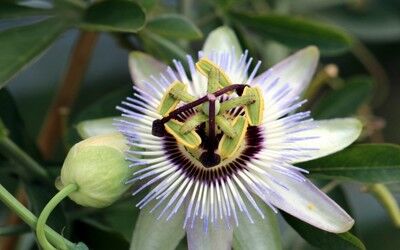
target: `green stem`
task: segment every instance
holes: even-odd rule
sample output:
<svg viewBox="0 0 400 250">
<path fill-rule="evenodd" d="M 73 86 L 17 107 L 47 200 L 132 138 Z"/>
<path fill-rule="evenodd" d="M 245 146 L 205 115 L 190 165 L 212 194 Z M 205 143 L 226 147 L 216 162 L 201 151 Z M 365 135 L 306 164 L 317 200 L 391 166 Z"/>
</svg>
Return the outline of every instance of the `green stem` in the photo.
<svg viewBox="0 0 400 250">
<path fill-rule="evenodd" d="M 332 64 L 328 64 L 322 69 L 318 72 L 309 85 L 303 96 L 306 100 L 312 101 L 316 98 L 319 93 L 321 89 L 321 88 L 325 86 L 325 84 L 328 84 L 328 81 L 337 77 L 338 75 L 338 69 L 336 65 Z"/>
<path fill-rule="evenodd" d="M 180 1 L 181 3 L 181 10 L 182 14 L 189 18 L 192 18 L 193 1 L 194 0 L 182 0 Z"/>
<path fill-rule="evenodd" d="M 57 248 L 55 248 L 47 241 L 45 230 L 46 222 L 48 218 L 51 213 L 60 202 L 70 194 L 78 190 L 78 186 L 75 184 L 69 184 L 59 191 L 47 204 L 44 208 L 39 217 L 37 221 L 36 230 L 38 241 L 41 246 L 46 250 L 54 250 Z"/>
<path fill-rule="evenodd" d="M 15 212 L 25 223 L 29 225 L 32 229 L 36 227 L 37 220 L 36 216 L 25 207 L 13 196 L 0 184 L 0 200 L 11 210 Z M 47 225 L 45 228 L 46 235 L 51 243 L 59 248 L 57 249 L 66 250 L 75 247 L 75 244 L 69 241 L 49 227 Z"/>
<path fill-rule="evenodd" d="M 375 197 L 382 205 L 386 210 L 391 218 L 396 227 L 400 227 L 400 210 L 397 202 L 388 188 L 383 184 L 372 184 L 367 187 L 367 191 L 373 194 Z"/>
<path fill-rule="evenodd" d="M 386 100 L 386 96 L 388 95 L 389 87 L 389 78 L 385 70 L 385 69 L 372 52 L 360 41 L 354 38 L 353 38 L 355 42 L 352 48 L 352 52 L 356 58 L 360 61 L 375 81 L 376 83 L 374 94 L 373 105 L 377 106 Z"/>
<path fill-rule="evenodd" d="M 327 194 L 328 193 L 330 192 L 337 187 L 340 183 L 340 181 L 334 180 L 332 181 L 331 181 L 321 188 L 321 192 L 322 191 Z"/>
<path fill-rule="evenodd" d="M 6 157 L 14 161 L 18 164 L 20 165 L 28 171 L 26 172 L 32 173 L 36 176 L 42 179 L 47 181 L 49 180 L 49 176 L 46 170 L 27 154 L 12 141 L 7 137 L 4 137 L 0 139 L 0 152 Z"/>
</svg>

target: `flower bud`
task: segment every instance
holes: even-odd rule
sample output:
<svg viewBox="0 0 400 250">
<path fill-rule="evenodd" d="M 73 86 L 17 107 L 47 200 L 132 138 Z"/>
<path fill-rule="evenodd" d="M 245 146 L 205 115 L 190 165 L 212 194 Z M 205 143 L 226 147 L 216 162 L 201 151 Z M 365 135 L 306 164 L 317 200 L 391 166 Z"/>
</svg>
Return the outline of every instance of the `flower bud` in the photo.
<svg viewBox="0 0 400 250">
<path fill-rule="evenodd" d="M 78 185 L 78 191 L 68 195 L 72 200 L 83 206 L 94 207 L 98 208 L 108 206 L 118 199 L 129 187 L 125 182 L 131 174 L 129 164 L 125 159 L 125 151 L 129 148 L 123 136 L 117 132 L 112 134 L 102 135 L 91 137 L 74 145 L 69 152 L 62 167 L 60 178 L 56 182 L 56 187 L 60 189 L 69 184 L 73 183 Z"/>
</svg>

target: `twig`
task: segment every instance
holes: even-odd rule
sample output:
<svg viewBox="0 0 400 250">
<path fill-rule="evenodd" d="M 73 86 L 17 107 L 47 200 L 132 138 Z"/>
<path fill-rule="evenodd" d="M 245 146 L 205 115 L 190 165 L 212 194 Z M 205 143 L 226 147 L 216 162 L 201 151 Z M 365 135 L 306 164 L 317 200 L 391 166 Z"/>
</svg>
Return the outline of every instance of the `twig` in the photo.
<svg viewBox="0 0 400 250">
<path fill-rule="evenodd" d="M 380 184 L 376 183 L 377 184 L 373 184 L 366 186 L 366 191 L 370 193 L 377 199 L 387 212 L 395 226 L 399 228 L 400 226 L 400 209 L 395 198 L 391 192 L 384 184 Z"/>
<path fill-rule="evenodd" d="M 376 106 L 386 99 L 385 98 L 388 93 L 388 86 L 389 80 L 384 68 L 377 59 L 361 41 L 355 40 L 355 44 L 352 48 L 352 53 L 361 63 L 372 76 L 376 83 L 375 90 L 380 90 L 382 91 L 375 94 L 374 105 Z"/>
<path fill-rule="evenodd" d="M 61 122 L 60 109 L 70 109 L 72 106 L 77 96 L 87 68 L 88 67 L 92 52 L 98 36 L 98 34 L 93 32 L 81 32 L 71 56 L 67 71 L 64 78 L 62 80 L 61 85 L 45 120 L 38 138 L 37 143 L 44 159 L 50 159 L 59 140 L 62 135 L 62 126 Z"/>
<path fill-rule="evenodd" d="M 20 166 L 25 171 L 31 175 L 26 177 L 32 177 L 32 175 L 42 180 L 49 181 L 49 176 L 46 170 L 17 145 L 7 137 L 3 137 L 5 138 L 0 138 L 0 153 Z"/>
</svg>

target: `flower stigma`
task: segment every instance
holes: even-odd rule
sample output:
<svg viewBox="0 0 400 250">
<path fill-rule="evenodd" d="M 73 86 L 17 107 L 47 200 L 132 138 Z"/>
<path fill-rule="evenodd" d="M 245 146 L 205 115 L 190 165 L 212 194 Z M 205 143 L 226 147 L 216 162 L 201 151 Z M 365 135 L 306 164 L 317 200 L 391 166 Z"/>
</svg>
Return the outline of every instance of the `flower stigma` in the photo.
<svg viewBox="0 0 400 250">
<path fill-rule="evenodd" d="M 219 67 L 209 60 L 202 58 L 196 64 L 196 69 L 207 78 L 207 94 L 197 99 L 187 91 L 187 87 L 184 83 L 177 81 L 173 82 L 164 95 L 157 109 L 159 113 L 164 118 L 154 120 L 152 126 L 152 135 L 160 137 L 164 137 L 167 133 L 171 135 L 182 145 L 184 150 L 193 158 L 202 164 L 203 167 L 209 168 L 218 166 L 221 162 L 228 161 L 230 157 L 234 157 L 242 147 L 248 126 L 257 126 L 262 122 L 263 112 L 263 97 L 257 86 L 253 87 L 242 84 L 233 84 L 224 71 Z"/>
</svg>

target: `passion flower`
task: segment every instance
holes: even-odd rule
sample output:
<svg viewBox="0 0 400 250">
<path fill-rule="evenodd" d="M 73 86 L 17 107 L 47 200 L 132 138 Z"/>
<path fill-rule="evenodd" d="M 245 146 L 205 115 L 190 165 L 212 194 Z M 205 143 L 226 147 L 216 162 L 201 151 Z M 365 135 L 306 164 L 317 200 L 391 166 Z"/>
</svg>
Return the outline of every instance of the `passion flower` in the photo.
<svg viewBox="0 0 400 250">
<path fill-rule="evenodd" d="M 218 239 L 229 245 L 234 230 L 243 214 L 251 223 L 257 219 L 249 210 L 255 210 L 261 219 L 265 216 L 260 206 L 260 200 L 276 211 L 280 209 L 316 227 L 331 232 L 345 232 L 352 227 L 354 220 L 342 209 L 303 175 L 308 172 L 293 164 L 325 156 L 345 148 L 357 139 L 361 131 L 361 122 L 352 118 L 314 121 L 308 111 L 296 112 L 305 102 L 301 97 L 317 66 L 319 51 L 314 45 L 301 50 L 256 77 L 261 61 L 252 66 L 253 59 L 249 57 L 247 51 L 237 57 L 238 49 L 225 44 L 210 43 L 217 41 L 223 42 L 228 39 L 211 38 L 207 40 L 204 52 L 200 51 L 197 60 L 188 55 L 187 62 L 190 74 L 186 73 L 182 62 L 174 61 L 174 69 L 169 67 L 158 76 L 151 76 L 146 80 L 135 83 L 133 97 L 129 97 L 118 107 L 124 118 L 117 121 L 118 130 L 124 134 L 132 149 L 126 152 L 134 173 L 132 178 L 126 183 L 136 183 L 137 187 L 133 194 L 144 193 L 144 197 L 136 204 L 140 208 L 148 208 L 159 219 L 171 220 L 179 212 L 184 211 L 182 224 L 188 235 L 189 247 L 199 245 L 201 239 L 196 228 L 202 227 L 204 231 L 226 228 L 226 237 Z"/>
</svg>

